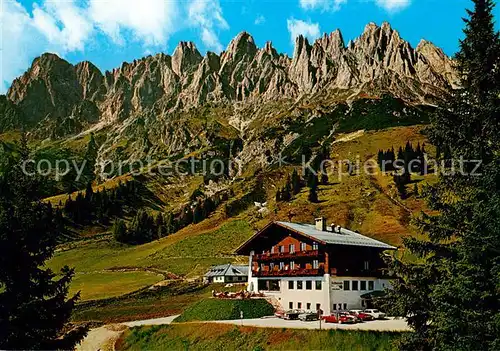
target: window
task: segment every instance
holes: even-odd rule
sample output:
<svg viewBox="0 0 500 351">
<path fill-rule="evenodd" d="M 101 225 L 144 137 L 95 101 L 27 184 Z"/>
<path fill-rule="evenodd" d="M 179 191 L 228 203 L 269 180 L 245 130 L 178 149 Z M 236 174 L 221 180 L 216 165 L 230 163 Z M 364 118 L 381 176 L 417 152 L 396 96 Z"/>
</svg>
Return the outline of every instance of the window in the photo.
<svg viewBox="0 0 500 351">
<path fill-rule="evenodd" d="M 353 291 L 357 291 L 358 289 L 358 283 L 360 282 L 356 281 L 352 281 L 352 289 Z"/>
<path fill-rule="evenodd" d="M 344 290 L 346 291 L 350 290 L 350 281 L 345 281 L 343 282 L 344 286 Z"/>
<path fill-rule="evenodd" d="M 306 290 L 312 290 L 312 281 L 306 281 Z"/>
<path fill-rule="evenodd" d="M 347 305 L 345 302 L 343 305 L 343 309 L 346 310 L 347 310 Z"/>
<path fill-rule="evenodd" d="M 289 290 L 293 290 L 294 288 L 294 281 L 288 281 L 288 288 Z"/>
<path fill-rule="evenodd" d="M 312 249 L 314 250 L 318 250 L 318 243 L 314 242 L 313 241 Z"/>
<path fill-rule="evenodd" d="M 307 303 L 306 305 L 306 309 L 309 310 L 311 309 L 311 303 Z"/>
<path fill-rule="evenodd" d="M 280 287 L 279 282 L 278 280 L 260 280 L 259 278 L 258 283 L 258 290 L 263 291 L 280 291 Z"/>
<path fill-rule="evenodd" d="M 313 269 L 318 269 L 319 267 L 319 260 L 313 260 Z"/>
<path fill-rule="evenodd" d="M 366 281 L 361 281 L 360 284 L 360 290 L 364 291 L 365 289 L 366 291 Z"/>
<path fill-rule="evenodd" d="M 289 247 L 289 251 L 290 253 L 294 253 L 295 251 L 295 246 L 294 244 L 290 244 Z"/>
<path fill-rule="evenodd" d="M 285 246 L 281 245 L 280 248 L 280 253 L 284 253 L 285 251 Z"/>
<path fill-rule="evenodd" d="M 369 261 L 364 261 L 364 268 L 365 270 L 369 270 Z"/>
<path fill-rule="evenodd" d="M 289 309 L 293 309 L 293 302 L 289 302 Z"/>
<path fill-rule="evenodd" d="M 301 281 L 297 281 L 297 288 L 298 290 L 302 290 L 303 288 L 303 282 Z"/>
<path fill-rule="evenodd" d="M 302 308 L 302 303 L 300 302 L 297 303 L 297 308 L 300 309 Z"/>
<path fill-rule="evenodd" d="M 321 305 L 322 304 L 318 303 L 316 305 L 316 311 L 319 311 L 321 309 Z"/>
<path fill-rule="evenodd" d="M 271 253 L 274 253 L 275 251 L 275 246 L 272 246 L 271 249 Z"/>
<path fill-rule="evenodd" d="M 295 269 L 295 263 L 296 262 L 292 261 L 290 263 L 290 269 L 293 270 Z"/>
<path fill-rule="evenodd" d="M 374 282 L 372 281 L 368 281 L 368 290 L 372 291 L 373 289 L 374 291 Z"/>
<path fill-rule="evenodd" d="M 280 270 L 283 270 L 285 266 L 284 262 L 280 262 L 279 265 Z"/>
<path fill-rule="evenodd" d="M 322 282 L 318 280 L 315 282 L 315 289 L 318 290 L 322 290 Z"/>
<path fill-rule="evenodd" d="M 265 268 L 264 262 L 263 264 L 262 262 L 260 266 L 261 270 L 262 272 Z"/>
<path fill-rule="evenodd" d="M 332 307 L 334 308 L 332 308 L 334 311 L 337 310 L 337 305 L 335 302 Z"/>
<path fill-rule="evenodd" d="M 300 250 L 302 251 L 306 251 L 307 247 L 306 248 L 306 243 L 302 242 L 300 244 Z"/>
<path fill-rule="evenodd" d="M 270 270 L 272 271 L 274 268 L 274 263 L 270 263 Z"/>
</svg>

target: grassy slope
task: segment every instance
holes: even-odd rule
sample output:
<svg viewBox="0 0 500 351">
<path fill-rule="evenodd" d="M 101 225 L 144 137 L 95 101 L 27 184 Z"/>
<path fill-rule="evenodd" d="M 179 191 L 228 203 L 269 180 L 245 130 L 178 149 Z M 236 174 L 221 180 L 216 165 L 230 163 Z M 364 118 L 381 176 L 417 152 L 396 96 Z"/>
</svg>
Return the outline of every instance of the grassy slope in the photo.
<svg viewBox="0 0 500 351">
<path fill-rule="evenodd" d="M 114 323 L 133 320 L 139 320 L 169 316 L 182 313 L 186 308 L 196 302 L 210 297 L 212 289 L 223 289 L 222 285 L 213 285 L 207 286 L 196 282 L 178 281 L 173 281 L 165 285 L 152 289 L 145 289 L 141 291 L 123 296 L 86 302 L 78 305 L 72 316 L 73 321 L 94 321 L 104 323 Z M 241 289 L 241 286 L 235 286 L 231 290 L 235 290 Z M 224 288 L 226 291 L 230 289 Z"/>
<path fill-rule="evenodd" d="M 324 331 L 316 330 L 282 329 L 243 327 L 228 325 L 220 325 L 191 323 L 189 324 L 175 324 L 167 326 L 143 327 L 126 331 L 116 345 L 117 350 L 201 350 L 354 350 L 361 351 L 368 350 L 372 351 L 395 350 L 393 343 L 401 334 L 392 333 L 333 330 Z"/>
<path fill-rule="evenodd" d="M 260 228 L 273 219 L 288 220 L 291 212 L 293 221 L 310 222 L 318 215 L 323 215 L 331 221 L 392 244 L 400 245 L 402 236 L 417 233 L 410 223 L 411 215 L 425 208 L 424 201 L 413 196 L 403 201 L 398 200 L 391 178 L 387 175 L 371 176 L 345 176 L 341 179 L 332 176 L 328 185 L 320 185 L 319 190 L 320 204 L 308 203 L 306 188 L 289 203 L 275 204 L 274 195 L 278 186 L 282 186 L 287 174 L 291 173 L 291 168 L 282 168 L 266 174 L 266 185 L 270 212 L 262 218 L 252 207 L 235 218 L 227 219 L 221 214 L 221 209 L 208 219 L 196 225 L 189 226 L 177 233 L 161 240 L 139 246 L 128 246 L 117 243 L 109 236 L 67 244 L 61 247 L 48 265 L 56 270 L 66 264 L 76 268 L 76 282 L 82 289 L 83 296 L 102 298 L 114 296 L 113 290 L 126 292 L 124 281 L 128 278 L 123 271 L 107 276 L 109 289 L 95 289 L 92 281 L 99 281 L 104 275 L 117 268 L 144 269 L 152 268 L 190 278 L 202 275 L 210 265 L 225 263 L 239 259 L 231 255 L 233 250 Z M 408 140 L 414 143 L 425 141 L 425 136 L 421 134 L 422 126 L 404 127 L 339 136 L 332 148 L 332 159 L 355 159 L 359 153 L 361 160 L 376 156 L 378 149 L 403 146 Z M 237 195 L 242 191 L 237 182 L 234 188 Z M 434 179 L 429 175 L 420 185 Z M 130 292 L 142 284 L 130 286 Z M 173 191 L 163 188 L 162 192 L 166 194 Z M 410 196 L 413 188 L 412 184 L 408 189 Z M 143 287 L 150 284 L 144 281 Z"/>
<path fill-rule="evenodd" d="M 49 262 L 49 267 L 58 271 L 64 264 L 75 268 L 77 274 L 71 290 L 82 289 L 82 297 L 105 298 L 116 296 L 117 291 L 124 293 L 131 292 L 160 280 L 157 276 L 141 272 L 135 272 L 137 280 L 132 285 L 130 272 L 109 272 L 110 270 L 139 268 L 143 269 L 152 268 L 182 276 L 190 276 L 203 274 L 210 265 L 227 263 L 233 261 L 234 257 L 230 256 L 235 248 L 252 235 L 253 231 L 245 221 L 228 221 L 219 228 L 201 231 L 197 231 L 195 226 L 189 226 L 176 234 L 154 242 L 139 246 L 129 246 L 117 243 L 110 237 L 97 240 L 88 240 L 70 244 L 63 246 Z M 99 285 L 101 281 L 106 281 L 106 288 Z M 219 220 L 214 218 L 214 227 Z"/>
<path fill-rule="evenodd" d="M 418 234 L 410 223 L 411 217 L 426 209 L 425 201 L 412 195 L 413 185 L 407 187 L 410 197 L 405 200 L 400 200 L 393 185 L 392 177 L 388 174 L 366 175 L 362 172 L 358 175 L 351 176 L 347 175 L 338 176 L 340 171 L 336 170 L 329 178 L 329 185 L 319 185 L 318 197 L 320 201 L 316 204 L 312 204 L 307 200 L 308 188 L 304 188 L 290 203 L 281 203 L 275 204 L 273 198 L 277 188 L 284 185 L 283 181 L 278 180 L 269 188 L 268 193 L 271 209 L 274 205 L 278 211 L 276 215 L 273 210 L 269 216 L 261 220 L 257 220 L 256 226 L 261 227 L 271 220 L 288 220 L 291 214 L 293 221 L 312 223 L 314 217 L 323 216 L 332 222 L 360 232 L 364 234 L 395 245 L 400 245 L 402 236 Z M 376 161 L 377 153 L 379 149 L 397 148 L 405 145 L 407 141 L 411 141 L 414 145 L 425 142 L 426 138 L 422 133 L 423 126 L 400 127 L 379 131 L 361 132 L 338 136 L 337 141 L 332 145 L 331 156 L 332 160 L 350 160 L 355 163 L 359 157 L 360 163 L 372 158 Z M 435 179 L 433 175 L 423 177 L 418 176 L 414 177 L 420 188 L 426 182 L 431 182 Z M 283 170 L 276 170 L 280 175 L 275 175 L 277 179 L 284 179 Z M 428 146 L 427 151 L 432 152 Z M 290 168 L 287 172 L 292 173 Z"/>
<path fill-rule="evenodd" d="M 275 308 L 264 299 L 237 300 L 204 299 L 194 304 L 185 310 L 182 315 L 176 318 L 175 322 L 201 321 L 220 320 L 233 320 L 240 319 L 240 311 L 242 311 L 245 319 L 258 318 L 273 315 Z"/>
<path fill-rule="evenodd" d="M 133 272 L 94 272 L 82 274 L 77 274 L 73 279 L 70 290 L 71 295 L 81 290 L 81 301 L 103 298 L 103 296 L 110 297 L 119 296 L 139 289 L 145 286 L 151 285 L 164 279 L 162 275 L 148 272 L 138 271 Z"/>
</svg>

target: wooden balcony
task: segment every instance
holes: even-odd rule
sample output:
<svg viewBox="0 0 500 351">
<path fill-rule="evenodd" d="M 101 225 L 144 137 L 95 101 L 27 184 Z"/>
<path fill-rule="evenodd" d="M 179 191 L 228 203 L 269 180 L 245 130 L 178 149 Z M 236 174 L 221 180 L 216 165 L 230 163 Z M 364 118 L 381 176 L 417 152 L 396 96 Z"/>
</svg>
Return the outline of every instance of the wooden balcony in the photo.
<svg viewBox="0 0 500 351">
<path fill-rule="evenodd" d="M 252 272 L 252 276 L 257 277 L 282 277 L 305 276 L 321 276 L 325 274 L 324 269 L 325 268 L 321 267 L 317 269 L 306 269 L 284 270 L 263 271 L 253 270 Z"/>
<path fill-rule="evenodd" d="M 254 255 L 254 261 L 273 261 L 283 259 L 293 259 L 302 258 L 315 257 L 319 257 L 323 255 L 323 253 L 317 250 L 310 250 L 308 251 L 296 251 L 292 253 L 291 252 L 277 253 L 272 253 L 258 254 Z"/>
</svg>

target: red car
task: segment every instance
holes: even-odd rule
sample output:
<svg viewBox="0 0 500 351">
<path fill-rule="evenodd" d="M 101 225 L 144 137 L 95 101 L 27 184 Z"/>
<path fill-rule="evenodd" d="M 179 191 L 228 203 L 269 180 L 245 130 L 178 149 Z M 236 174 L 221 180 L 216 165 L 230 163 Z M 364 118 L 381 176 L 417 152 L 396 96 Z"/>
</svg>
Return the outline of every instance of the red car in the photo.
<svg viewBox="0 0 500 351">
<path fill-rule="evenodd" d="M 342 313 L 343 314 L 336 314 L 322 317 L 322 320 L 327 323 L 328 323 L 351 324 L 356 323 L 356 317 L 351 315 Z"/>
<path fill-rule="evenodd" d="M 374 320 L 374 317 L 372 315 L 365 313 L 361 310 L 350 310 L 349 313 L 351 315 L 356 316 L 359 320 L 364 321 L 370 321 Z"/>
</svg>

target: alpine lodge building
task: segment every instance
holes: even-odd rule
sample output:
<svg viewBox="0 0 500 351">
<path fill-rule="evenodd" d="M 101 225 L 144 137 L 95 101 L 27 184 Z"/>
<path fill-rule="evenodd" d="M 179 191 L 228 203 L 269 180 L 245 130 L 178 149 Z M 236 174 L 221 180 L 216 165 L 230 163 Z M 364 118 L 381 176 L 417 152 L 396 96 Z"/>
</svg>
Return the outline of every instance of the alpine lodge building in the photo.
<svg viewBox="0 0 500 351">
<path fill-rule="evenodd" d="M 387 288 L 391 288 L 386 264 L 383 259 L 384 251 L 393 250 L 397 248 L 387 244 L 335 225 L 327 226 L 325 218 L 317 218 L 315 225 L 285 222 L 272 222 L 249 239 L 236 250 L 236 254 L 249 256 L 248 283 L 247 290 L 251 292 L 261 292 L 276 299 L 284 310 L 298 309 L 315 311 L 320 309 L 327 315 L 342 310 L 367 308 L 367 296 L 379 294 Z"/>
</svg>

